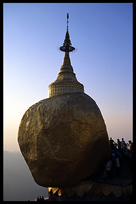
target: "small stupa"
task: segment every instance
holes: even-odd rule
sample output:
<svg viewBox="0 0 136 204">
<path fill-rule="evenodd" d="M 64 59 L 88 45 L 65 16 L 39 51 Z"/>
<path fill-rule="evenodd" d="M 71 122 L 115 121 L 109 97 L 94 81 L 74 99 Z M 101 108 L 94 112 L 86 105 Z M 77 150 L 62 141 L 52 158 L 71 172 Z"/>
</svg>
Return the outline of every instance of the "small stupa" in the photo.
<svg viewBox="0 0 136 204">
<path fill-rule="evenodd" d="M 71 52 L 76 49 L 72 46 L 70 39 L 70 37 L 68 29 L 68 22 L 69 14 L 67 14 L 67 29 L 64 41 L 63 46 L 60 47 L 60 50 L 64 52 L 65 52 L 65 57 L 64 55 L 63 63 L 60 69 L 60 71 L 57 78 L 54 82 L 49 85 L 49 97 L 66 93 L 84 92 L 84 88 L 83 84 L 82 84 L 77 81 L 75 73 L 73 72 L 73 68 L 71 65 L 70 57 L 69 56 L 69 52 Z"/>
</svg>

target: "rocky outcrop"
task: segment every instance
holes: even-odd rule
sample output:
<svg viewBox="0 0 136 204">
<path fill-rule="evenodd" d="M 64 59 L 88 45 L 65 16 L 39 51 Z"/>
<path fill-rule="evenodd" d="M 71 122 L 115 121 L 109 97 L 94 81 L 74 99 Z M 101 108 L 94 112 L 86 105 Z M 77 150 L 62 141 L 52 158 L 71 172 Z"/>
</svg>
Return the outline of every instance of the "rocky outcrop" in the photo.
<svg viewBox="0 0 136 204">
<path fill-rule="evenodd" d="M 28 165 L 34 179 L 39 185 L 46 187 L 53 186 L 51 187 L 74 185 L 91 174 L 94 173 L 109 156 L 110 152 L 109 142 L 105 124 L 99 108 L 93 99 L 84 93 L 69 93 L 51 97 L 38 102 L 29 108 L 25 113 L 20 123 L 18 135 L 18 140 L 21 151 Z"/>
</svg>

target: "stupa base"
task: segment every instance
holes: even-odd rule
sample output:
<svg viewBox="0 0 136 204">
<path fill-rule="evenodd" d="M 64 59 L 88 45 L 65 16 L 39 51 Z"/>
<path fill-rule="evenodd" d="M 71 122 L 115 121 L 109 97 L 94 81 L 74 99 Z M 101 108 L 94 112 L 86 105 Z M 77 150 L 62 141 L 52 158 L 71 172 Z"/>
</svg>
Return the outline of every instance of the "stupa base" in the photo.
<svg viewBox="0 0 136 204">
<path fill-rule="evenodd" d="M 49 201 L 131 201 L 132 199 L 132 184 L 130 184 L 126 186 L 107 184 L 109 183 L 100 183 L 92 181 L 81 181 L 78 185 L 74 186 L 64 187 L 60 188 L 50 187 L 48 189 L 49 197 Z"/>
</svg>

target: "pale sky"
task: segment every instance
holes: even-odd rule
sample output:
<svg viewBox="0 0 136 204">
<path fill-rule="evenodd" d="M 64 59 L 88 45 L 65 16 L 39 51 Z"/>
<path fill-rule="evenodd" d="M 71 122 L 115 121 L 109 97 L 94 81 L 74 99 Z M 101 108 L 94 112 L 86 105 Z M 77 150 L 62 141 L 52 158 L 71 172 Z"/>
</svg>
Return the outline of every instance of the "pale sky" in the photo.
<svg viewBox="0 0 136 204">
<path fill-rule="evenodd" d="M 132 131 L 132 95 L 133 43 L 132 39 L 133 23 L 133 3 L 4 3 L 3 5 L 4 27 L 3 25 L 4 33 L 4 78 L 3 82 L 4 90 L 4 150 L 15 151 L 19 150 L 17 139 L 18 130 L 21 119 L 26 110 L 32 105 L 39 101 L 48 97 L 48 85 L 56 79 L 63 60 L 64 53 L 58 49 L 63 43 L 66 30 L 66 16 L 69 12 L 69 30 L 71 43 L 77 50 L 70 54 L 71 62 L 78 81 L 84 84 L 85 92 L 87 94 L 95 100 L 100 109 L 106 124 L 109 137 L 112 137 L 116 142 L 118 138 L 124 138 L 126 142 L 133 140 Z"/>
</svg>

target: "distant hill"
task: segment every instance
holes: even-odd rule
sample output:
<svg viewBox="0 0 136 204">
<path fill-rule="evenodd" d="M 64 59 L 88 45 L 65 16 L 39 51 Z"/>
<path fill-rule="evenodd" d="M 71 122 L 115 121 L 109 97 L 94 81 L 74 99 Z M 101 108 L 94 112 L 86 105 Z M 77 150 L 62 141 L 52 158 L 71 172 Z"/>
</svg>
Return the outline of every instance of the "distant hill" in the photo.
<svg viewBox="0 0 136 204">
<path fill-rule="evenodd" d="M 4 169 L 3 170 L 4 176 L 3 180 L 4 188 L 3 197 L 4 201 L 26 201 L 30 200 L 31 201 L 35 199 L 39 196 L 41 196 L 48 197 L 48 193 L 47 188 L 42 187 L 35 183 L 35 182 L 25 161 L 21 153 L 19 152 L 14 152 L 4 151 L 3 166 Z"/>
</svg>

